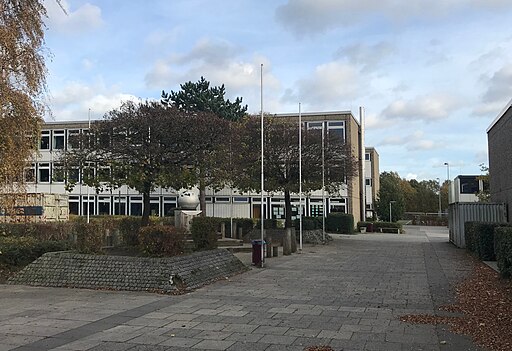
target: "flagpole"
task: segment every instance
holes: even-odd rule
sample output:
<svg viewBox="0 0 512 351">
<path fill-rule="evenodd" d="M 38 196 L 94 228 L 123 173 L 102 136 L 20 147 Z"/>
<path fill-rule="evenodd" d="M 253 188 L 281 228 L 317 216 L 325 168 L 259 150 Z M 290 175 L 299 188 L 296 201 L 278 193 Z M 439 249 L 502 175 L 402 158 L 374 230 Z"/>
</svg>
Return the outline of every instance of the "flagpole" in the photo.
<svg viewBox="0 0 512 351">
<path fill-rule="evenodd" d="M 302 219 L 302 164 L 302 133 L 301 110 L 301 103 L 299 103 L 299 236 L 300 240 L 299 245 L 299 252 L 302 253 L 303 245 L 303 231 L 302 224 L 303 226 Z"/>
<path fill-rule="evenodd" d="M 321 156 L 322 160 L 322 206 L 323 210 L 322 219 L 322 238 L 324 245 L 325 243 L 325 221 L 326 211 L 325 190 L 325 164 L 324 147 L 325 143 L 324 139 L 324 135 L 325 131 L 324 130 L 325 123 L 326 122 L 322 121 L 322 140 L 321 138 L 322 146 L 322 150 Z"/>
<path fill-rule="evenodd" d="M 261 221 L 261 259 L 260 263 L 262 268 L 264 267 L 264 218 L 265 217 L 264 212 L 264 153 L 264 131 L 263 108 L 263 64 L 261 64 L 260 71 L 260 100 L 261 98 L 260 104 L 261 108 L 260 112 L 261 126 L 261 209 L 260 213 Z"/>
<path fill-rule="evenodd" d="M 87 186 L 87 223 L 90 223 L 90 202 L 89 204 L 90 198 L 89 196 L 90 192 L 90 188 L 88 184 Z M 88 147 L 90 148 L 90 141 L 91 125 L 90 114 L 91 110 L 89 107 L 88 112 L 88 141 L 89 143 Z M 89 156 L 90 149 L 87 154 Z M 85 161 L 88 162 L 88 160 Z M 87 167 L 89 166 L 88 164 Z"/>
</svg>

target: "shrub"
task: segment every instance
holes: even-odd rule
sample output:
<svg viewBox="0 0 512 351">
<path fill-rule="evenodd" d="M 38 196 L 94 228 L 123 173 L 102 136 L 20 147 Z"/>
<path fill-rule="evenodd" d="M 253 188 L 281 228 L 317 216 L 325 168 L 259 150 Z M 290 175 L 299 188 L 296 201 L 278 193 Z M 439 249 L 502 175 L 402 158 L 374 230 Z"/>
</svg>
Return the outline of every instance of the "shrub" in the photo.
<svg viewBox="0 0 512 351">
<path fill-rule="evenodd" d="M 119 229 L 122 241 L 125 245 L 130 246 L 139 246 L 138 235 L 139 230 L 141 227 L 141 217 L 131 217 L 127 216 L 122 218 L 119 222 Z"/>
<path fill-rule="evenodd" d="M 17 237 L 12 236 L 8 237 L 0 237 L 0 263 L 10 266 L 23 266 L 28 264 L 47 252 L 61 251 L 68 250 L 70 245 L 67 241 L 39 241 L 35 238 L 26 236 L 24 237 Z"/>
<path fill-rule="evenodd" d="M 22 236 L 29 236 L 44 241 L 64 240 L 69 239 L 72 226 L 72 224 L 67 222 L 52 222 L 50 223 L 5 223 L 0 225 L 0 235 L 21 237 Z"/>
<path fill-rule="evenodd" d="M 495 231 L 495 243 L 497 264 L 500 271 L 501 277 L 508 278 L 512 276 L 512 228 L 508 227 L 498 227 Z"/>
<path fill-rule="evenodd" d="M 183 233 L 172 226 L 164 225 L 151 225 L 146 227 L 140 228 L 138 235 L 139 246 L 142 252 L 154 256 L 174 256 L 182 254 L 184 250 L 185 242 Z"/>
<path fill-rule="evenodd" d="M 476 243 L 476 233 L 475 229 L 478 222 L 471 221 L 469 222 L 465 222 L 464 229 L 465 242 L 466 250 L 472 253 L 475 253 L 477 248 Z"/>
<path fill-rule="evenodd" d="M 95 222 L 88 223 L 82 222 L 76 222 L 73 229 L 74 235 L 76 239 L 75 248 L 78 252 L 83 253 L 100 253 L 103 251 L 104 241 L 104 231 L 99 223 Z"/>
<path fill-rule="evenodd" d="M 465 231 L 466 249 L 471 252 L 475 253 L 479 259 L 486 261 L 492 261 L 496 260 L 495 247 L 495 229 L 499 227 L 510 226 L 506 223 L 473 222 L 465 222 Z"/>
<path fill-rule="evenodd" d="M 278 221 L 277 219 L 264 219 L 264 228 L 267 229 L 277 229 L 279 228 Z M 261 228 L 261 220 L 257 220 L 257 221 L 254 227 L 257 228 Z"/>
<path fill-rule="evenodd" d="M 374 222 L 374 229 L 376 232 L 380 231 L 385 233 L 389 232 L 392 233 L 396 233 L 395 229 L 399 229 L 401 232 L 402 228 L 402 224 L 395 222 L 385 222 L 377 221 L 379 222 Z"/>
<path fill-rule="evenodd" d="M 204 250 L 213 249 L 217 247 L 217 228 L 219 222 L 217 218 L 209 217 L 193 217 L 191 224 L 191 230 L 192 238 L 198 250 Z"/>
<path fill-rule="evenodd" d="M 302 220 L 302 225 L 303 230 L 310 230 L 321 229 L 322 227 L 322 221 L 321 217 L 303 217 Z M 299 219 L 295 219 L 294 222 L 294 226 L 297 230 L 300 226 Z"/>
<path fill-rule="evenodd" d="M 354 234 L 354 219 L 352 214 L 336 213 L 330 213 L 326 218 L 325 223 L 326 227 L 326 231 L 338 233 L 349 234 Z"/>
</svg>

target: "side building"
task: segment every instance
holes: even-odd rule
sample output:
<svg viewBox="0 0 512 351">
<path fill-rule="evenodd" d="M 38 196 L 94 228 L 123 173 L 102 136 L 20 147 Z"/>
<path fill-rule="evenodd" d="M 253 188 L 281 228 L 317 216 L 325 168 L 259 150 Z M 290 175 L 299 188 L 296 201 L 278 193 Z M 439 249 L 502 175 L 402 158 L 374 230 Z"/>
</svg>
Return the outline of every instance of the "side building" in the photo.
<svg viewBox="0 0 512 351">
<path fill-rule="evenodd" d="M 127 186 L 122 186 L 118 189 L 96 193 L 96 190 L 81 183 L 82 171 L 77 169 L 64 174 L 62 164 L 58 163 L 59 154 L 73 148 L 71 141 L 73 135 L 88 133 L 88 121 L 70 121 L 68 122 L 48 122 L 44 124 L 41 134 L 39 153 L 32 158 L 30 167 L 26 170 L 25 175 L 29 193 L 66 194 L 69 198 L 69 213 L 73 215 L 114 215 L 129 215 L 138 216 L 142 215 L 143 206 L 142 195 Z M 322 216 L 332 212 L 352 213 L 356 222 L 362 219 L 363 211 L 361 204 L 366 202 L 366 217 L 372 217 L 376 195 L 379 189 L 379 155 L 373 147 L 365 148 L 365 153 L 360 153 L 361 127 L 350 111 L 302 113 L 303 129 L 322 129 L 326 135 L 334 133 L 348 143 L 352 154 L 360 163 L 365 162 L 364 182 L 365 186 L 365 202 L 361 202 L 361 173 L 354 177 L 339 193 L 326 195 L 325 202 L 322 201 L 322 191 L 316 191 L 303 198 L 303 213 L 307 216 Z M 226 188 L 219 191 L 206 189 L 206 212 L 207 216 L 224 217 L 260 218 L 262 210 L 265 214 L 265 218 L 284 219 L 284 194 L 274 193 L 264 194 L 264 202 L 262 207 L 260 194 L 256 192 L 241 193 L 235 189 Z M 182 191 L 173 189 L 157 188 L 151 196 L 150 213 L 155 216 L 172 216 L 177 205 L 177 198 Z M 295 193 L 292 197 L 292 217 L 296 218 L 299 212 L 299 196 Z M 277 114 L 276 117 L 298 120 L 298 114 Z M 66 184 L 71 178 L 76 184 L 73 189 L 67 189 Z"/>
<path fill-rule="evenodd" d="M 489 167 L 489 181 L 491 201 L 495 203 L 506 203 L 509 211 L 512 204 L 512 111 L 512 99 L 499 114 L 487 129 L 488 141 Z"/>
</svg>

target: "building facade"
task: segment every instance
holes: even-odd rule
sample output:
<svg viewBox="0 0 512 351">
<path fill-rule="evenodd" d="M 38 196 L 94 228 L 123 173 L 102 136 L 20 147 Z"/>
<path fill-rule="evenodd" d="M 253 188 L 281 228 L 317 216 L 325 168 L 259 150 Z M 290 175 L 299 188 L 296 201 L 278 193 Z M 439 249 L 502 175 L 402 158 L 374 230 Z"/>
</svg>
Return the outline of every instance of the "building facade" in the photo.
<svg viewBox="0 0 512 351">
<path fill-rule="evenodd" d="M 47 122 L 42 129 L 39 153 L 32 158 L 30 167 L 24 172 L 29 193 L 64 194 L 69 195 L 69 213 L 73 215 L 118 215 L 142 216 L 143 204 L 142 194 L 124 185 L 117 189 L 96 193 L 96 190 L 81 183 L 82 173 L 77 169 L 64 174 L 62 164 L 59 163 L 59 155 L 73 147 L 70 139 L 75 135 L 88 132 L 89 123 L 82 121 L 76 122 Z M 303 125 L 305 129 L 322 129 L 326 135 L 333 133 L 349 143 L 352 155 L 360 162 L 365 162 L 365 192 L 367 215 L 373 213 L 373 206 L 379 187 L 379 156 L 374 148 L 367 148 L 365 153 L 360 153 L 360 125 L 351 112 L 308 113 L 302 114 Z M 284 219 L 284 196 L 278 193 L 264 194 L 264 203 L 261 207 L 261 194 L 256 192 L 241 193 L 235 189 L 226 188 L 219 191 L 206 189 L 207 216 L 224 217 L 260 218 L 262 206 L 266 218 Z M 320 190 L 303 197 L 303 213 L 307 216 L 321 216 L 331 212 L 352 213 L 356 221 L 362 220 L 360 177 L 358 173 L 339 193 L 326 195 L 324 199 Z M 177 205 L 177 198 L 182 191 L 173 189 L 157 188 L 151 196 L 150 213 L 155 216 L 172 216 Z M 293 218 L 297 217 L 299 212 L 299 195 L 292 195 Z M 276 117 L 298 120 L 298 114 L 277 114 Z M 67 179 L 73 179 L 76 183 L 73 189 L 66 189 Z M 191 192 L 198 192 L 196 188 Z"/>
<path fill-rule="evenodd" d="M 489 181 L 491 201 L 495 203 L 506 203 L 509 209 L 512 202 L 512 111 L 512 99 L 492 123 L 487 130 L 488 140 L 489 168 Z"/>
</svg>

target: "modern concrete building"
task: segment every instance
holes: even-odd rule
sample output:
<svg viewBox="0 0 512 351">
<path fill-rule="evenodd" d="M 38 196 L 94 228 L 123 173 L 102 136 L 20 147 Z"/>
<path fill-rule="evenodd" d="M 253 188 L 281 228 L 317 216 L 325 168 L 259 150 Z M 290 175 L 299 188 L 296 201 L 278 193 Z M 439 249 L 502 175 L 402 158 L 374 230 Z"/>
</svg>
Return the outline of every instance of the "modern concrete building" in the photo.
<svg viewBox="0 0 512 351">
<path fill-rule="evenodd" d="M 119 189 L 97 193 L 94 188 L 81 184 L 81 171 L 77 169 L 65 175 L 58 161 L 58 154 L 72 147 L 69 137 L 88 131 L 88 121 L 71 121 L 67 122 L 49 122 L 44 125 L 42 130 L 39 154 L 35 155 L 26 174 L 29 192 L 36 193 L 69 194 L 69 213 L 76 215 L 86 215 L 88 210 L 91 215 L 109 215 L 114 214 L 141 216 L 143 207 L 142 195 L 126 186 L 121 186 Z M 360 153 L 361 127 L 350 111 L 336 111 L 334 112 L 308 113 L 302 114 L 304 129 L 323 129 L 326 136 L 334 132 L 349 144 L 352 154 L 361 163 L 364 156 L 365 168 L 366 215 L 372 216 L 376 195 L 379 189 L 379 156 L 375 148 L 367 148 L 365 153 Z M 330 212 L 353 213 L 355 221 L 362 220 L 360 174 L 357 175 L 338 194 L 326 194 L 325 205 L 322 201 L 322 191 L 316 191 L 303 198 L 304 212 L 306 216 L 320 216 Z M 234 189 L 227 188 L 217 192 L 207 188 L 206 195 L 207 206 L 206 211 L 208 216 L 258 218 L 261 214 L 261 196 L 258 192 L 241 193 Z M 157 216 L 171 216 L 177 205 L 177 196 L 182 192 L 172 189 L 157 188 L 151 197 L 150 214 Z M 264 194 L 263 210 L 266 214 L 265 218 L 284 219 L 284 196 L 280 194 Z M 299 194 L 292 194 L 293 217 L 297 217 L 299 205 Z M 78 182 L 71 191 L 66 191 L 66 180 L 71 177 Z M 298 120 L 298 114 L 277 114 L 276 117 Z"/>
<path fill-rule="evenodd" d="M 512 111 L 512 99 L 498 115 L 487 129 L 488 141 L 490 191 L 491 201 L 495 203 L 505 203 L 509 208 L 512 203 Z"/>
</svg>

